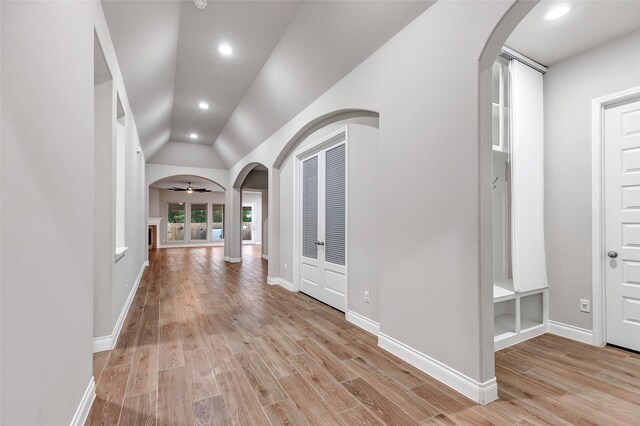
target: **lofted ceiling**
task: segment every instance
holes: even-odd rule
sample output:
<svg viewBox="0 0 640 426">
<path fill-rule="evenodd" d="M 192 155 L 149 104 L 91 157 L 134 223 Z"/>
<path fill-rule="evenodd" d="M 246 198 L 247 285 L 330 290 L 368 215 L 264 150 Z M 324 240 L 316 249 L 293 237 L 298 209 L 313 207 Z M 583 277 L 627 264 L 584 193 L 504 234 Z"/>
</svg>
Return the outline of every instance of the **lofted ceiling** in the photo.
<svg viewBox="0 0 640 426">
<path fill-rule="evenodd" d="M 543 0 L 523 19 L 507 40 L 506 45 L 516 51 L 546 66 L 550 66 L 558 62 L 612 40 L 640 29 L 640 1 L 622 1 L 608 0 L 588 1 L 584 0 L 570 1 Z M 549 11 L 558 6 L 569 6 L 569 11 L 563 16 L 554 20 L 548 20 L 544 17 Z"/>
<path fill-rule="evenodd" d="M 204 188 L 216 192 L 224 192 L 224 189 L 215 183 L 206 179 L 197 176 L 187 175 L 177 175 L 157 181 L 150 185 L 150 188 L 161 189 L 167 189 L 172 187 L 187 188 L 190 182 L 193 188 Z"/>
<path fill-rule="evenodd" d="M 186 166 L 192 165 L 229 168 L 303 109 L 431 5 L 432 1 L 210 1 L 204 10 L 197 9 L 191 0 L 127 1 L 101 0 L 147 161 Z M 227 58 L 218 52 L 219 43 L 229 43 L 235 51 Z M 197 108 L 200 101 L 209 103 L 208 111 Z M 190 133 L 197 133 L 198 139 L 191 139 Z M 195 149 L 194 144 L 208 149 Z"/>
</svg>

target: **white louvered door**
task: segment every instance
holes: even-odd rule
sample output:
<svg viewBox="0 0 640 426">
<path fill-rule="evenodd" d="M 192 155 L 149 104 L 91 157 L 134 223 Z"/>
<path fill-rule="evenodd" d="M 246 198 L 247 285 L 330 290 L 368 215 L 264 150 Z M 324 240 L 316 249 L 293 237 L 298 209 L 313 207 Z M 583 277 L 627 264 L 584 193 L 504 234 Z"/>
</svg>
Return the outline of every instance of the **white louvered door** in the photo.
<svg viewBox="0 0 640 426">
<path fill-rule="evenodd" d="M 315 154 L 301 161 L 302 239 L 302 245 L 300 265 L 300 291 L 305 293 L 344 312 L 347 307 L 346 295 L 347 291 L 346 190 L 346 143 L 338 143 Z"/>
</svg>

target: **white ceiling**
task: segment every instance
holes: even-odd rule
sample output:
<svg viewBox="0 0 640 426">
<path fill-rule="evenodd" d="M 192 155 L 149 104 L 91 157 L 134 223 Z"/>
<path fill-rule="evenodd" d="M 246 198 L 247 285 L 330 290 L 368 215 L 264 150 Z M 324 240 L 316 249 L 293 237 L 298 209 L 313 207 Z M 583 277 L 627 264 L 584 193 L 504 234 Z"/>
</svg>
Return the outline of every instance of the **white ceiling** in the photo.
<svg viewBox="0 0 640 426">
<path fill-rule="evenodd" d="M 546 66 L 550 66 L 560 61 L 629 33 L 640 29 L 640 1 L 619 1 L 611 0 L 589 1 L 585 0 L 577 1 L 551 1 L 543 0 L 522 21 L 508 39 L 506 45 L 520 53 Z M 566 15 L 555 20 L 545 20 L 544 15 L 551 9 L 560 5 L 567 5 L 571 8 Z"/>
<path fill-rule="evenodd" d="M 169 142 L 174 142 L 171 156 L 161 155 L 165 164 L 181 144 L 187 152 L 194 143 L 211 146 L 209 167 L 230 167 L 314 100 L 433 3 L 429 1 L 210 1 L 205 10 L 196 9 L 191 1 L 126 1 L 102 0 L 103 6 L 146 158 L 151 159 Z M 222 57 L 217 50 L 218 43 L 229 42 L 236 49 L 231 57 Z M 197 107 L 198 101 L 207 101 L 211 108 L 204 112 Z M 196 142 L 187 137 L 192 131 L 200 135 Z"/>
<path fill-rule="evenodd" d="M 211 190 L 215 192 L 224 192 L 223 188 L 209 180 L 200 177 L 188 175 L 178 175 L 159 180 L 149 186 L 152 188 L 161 189 L 167 189 L 175 186 L 176 187 L 186 188 L 190 182 L 193 188 L 203 188 Z"/>
</svg>

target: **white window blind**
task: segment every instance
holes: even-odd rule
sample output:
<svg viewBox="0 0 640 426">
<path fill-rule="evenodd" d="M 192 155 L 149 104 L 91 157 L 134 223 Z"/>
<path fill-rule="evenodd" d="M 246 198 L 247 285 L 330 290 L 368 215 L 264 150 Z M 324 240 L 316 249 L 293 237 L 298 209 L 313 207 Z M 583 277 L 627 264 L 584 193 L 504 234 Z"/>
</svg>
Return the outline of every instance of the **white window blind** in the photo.
<svg viewBox="0 0 640 426">
<path fill-rule="evenodd" d="M 343 144 L 335 148 L 326 151 L 325 184 L 326 199 L 325 216 L 326 229 L 325 232 L 325 260 L 331 263 L 344 266 L 346 265 L 346 231 L 345 227 L 346 217 L 346 186 L 345 165 L 346 145 Z"/>
<path fill-rule="evenodd" d="M 318 247 L 316 243 L 318 239 L 318 157 L 315 156 L 303 162 L 303 252 L 303 256 L 308 258 L 317 259 L 317 255 Z"/>
</svg>

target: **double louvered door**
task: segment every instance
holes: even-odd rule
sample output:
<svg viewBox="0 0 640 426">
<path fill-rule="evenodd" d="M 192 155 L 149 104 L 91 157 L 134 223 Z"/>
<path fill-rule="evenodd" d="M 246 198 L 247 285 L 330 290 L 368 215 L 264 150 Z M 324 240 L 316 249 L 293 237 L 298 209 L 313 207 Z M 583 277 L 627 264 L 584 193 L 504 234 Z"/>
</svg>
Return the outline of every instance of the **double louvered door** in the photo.
<svg viewBox="0 0 640 426">
<path fill-rule="evenodd" d="M 302 181 L 300 186 L 302 211 L 301 223 L 300 291 L 342 311 L 347 309 L 347 273 L 346 194 L 346 144 L 341 142 L 302 159 L 300 174 Z"/>
</svg>

